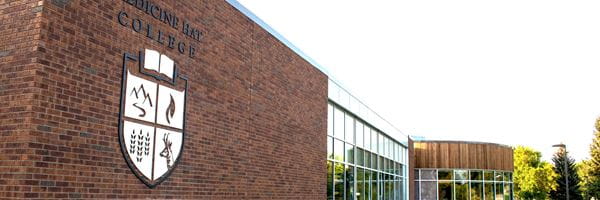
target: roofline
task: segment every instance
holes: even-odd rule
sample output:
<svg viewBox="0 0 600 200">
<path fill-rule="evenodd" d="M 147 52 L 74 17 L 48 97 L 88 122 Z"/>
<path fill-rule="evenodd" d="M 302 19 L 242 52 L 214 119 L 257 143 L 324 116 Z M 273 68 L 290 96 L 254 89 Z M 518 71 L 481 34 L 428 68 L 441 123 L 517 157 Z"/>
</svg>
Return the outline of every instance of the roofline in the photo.
<svg viewBox="0 0 600 200">
<path fill-rule="evenodd" d="M 227 4 L 228 3 L 238 10 L 252 21 L 257 24 L 293 51 L 299 56 L 329 77 L 331 76 L 326 69 L 320 65 L 313 59 L 306 54 L 294 45 L 283 36 L 271 27 L 265 22 L 244 6 L 236 0 L 226 0 Z"/>
<path fill-rule="evenodd" d="M 423 140 L 413 140 L 415 144 L 416 143 L 449 143 L 468 144 L 480 144 L 491 145 L 495 145 L 508 148 L 513 148 L 512 146 L 503 144 L 488 142 L 470 141 L 451 140 L 429 140 L 425 139 Z"/>
<path fill-rule="evenodd" d="M 368 109 L 375 115 L 386 123 L 396 131 L 406 138 L 410 138 L 410 135 L 404 133 L 398 128 L 369 107 L 353 94 L 350 89 L 346 87 L 331 74 L 326 70 L 326 68 L 319 64 L 317 62 L 302 51 L 283 36 L 271 27 L 265 22 L 244 6 L 237 0 L 227 0 L 225 1 L 238 10 L 244 15 L 261 27 L 273 36 L 303 59 L 326 75 L 330 81 L 337 85 L 341 89 L 343 90 L 365 107 Z M 329 100 L 336 102 L 336 100 L 329 98 Z M 378 127 L 376 128 L 383 129 L 382 127 Z M 349 107 L 345 109 L 351 110 Z M 366 118 L 362 120 L 368 121 Z M 371 125 L 376 126 L 375 123 Z M 339 105 L 343 107 L 345 105 Z M 359 113 L 353 113 L 357 115 Z M 392 134 L 391 132 L 386 134 Z M 404 144 L 408 146 L 408 143 Z M 341 102 L 337 102 L 339 104 Z"/>
</svg>

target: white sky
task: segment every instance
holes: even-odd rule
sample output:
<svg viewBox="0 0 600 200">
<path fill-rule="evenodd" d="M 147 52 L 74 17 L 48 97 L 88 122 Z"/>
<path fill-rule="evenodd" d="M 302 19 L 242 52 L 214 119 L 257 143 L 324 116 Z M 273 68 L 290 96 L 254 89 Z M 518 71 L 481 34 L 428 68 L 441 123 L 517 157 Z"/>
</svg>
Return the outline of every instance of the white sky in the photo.
<svg viewBox="0 0 600 200">
<path fill-rule="evenodd" d="M 493 1 L 467 0 L 442 1 L 436 0 L 403 1 L 305 0 L 300 1 L 264 0 L 238 0 L 245 6 L 326 69 L 347 89 L 378 113 L 407 134 L 424 136 L 428 139 L 470 140 L 529 146 L 541 151 L 548 160 L 553 152 L 552 144 L 564 142 L 574 157 L 579 160 L 588 156 L 595 118 L 600 115 L 600 1 L 514 0 Z"/>
</svg>

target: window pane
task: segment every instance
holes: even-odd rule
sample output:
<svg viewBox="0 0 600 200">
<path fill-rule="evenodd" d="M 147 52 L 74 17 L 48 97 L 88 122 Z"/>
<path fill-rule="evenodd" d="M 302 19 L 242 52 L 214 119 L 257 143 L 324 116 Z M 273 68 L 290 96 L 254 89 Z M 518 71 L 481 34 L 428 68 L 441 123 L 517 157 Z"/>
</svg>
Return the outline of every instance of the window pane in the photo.
<svg viewBox="0 0 600 200">
<path fill-rule="evenodd" d="M 511 200 L 514 199 L 514 188 L 513 183 L 510 183 L 510 198 Z"/>
<path fill-rule="evenodd" d="M 405 195 L 403 188 L 404 190 L 403 183 L 404 183 L 402 179 L 399 177 L 397 177 L 396 194 L 396 199 L 398 200 L 402 200 L 404 196 L 404 193 Z"/>
<path fill-rule="evenodd" d="M 379 148 L 378 153 L 381 155 L 385 154 L 384 153 L 383 148 L 384 150 L 384 136 L 382 134 L 378 134 L 378 138 L 379 140 L 378 144 Z"/>
<path fill-rule="evenodd" d="M 467 170 L 454 170 L 455 174 L 455 180 L 468 180 L 468 175 L 469 175 Z"/>
<path fill-rule="evenodd" d="M 387 199 L 393 199 L 394 192 L 393 189 L 393 181 L 394 181 L 392 176 L 391 175 L 387 175 L 387 191 L 386 193 Z"/>
<path fill-rule="evenodd" d="M 329 161 L 327 163 L 327 199 L 333 199 L 333 162 Z"/>
<path fill-rule="evenodd" d="M 333 116 L 333 106 L 330 104 L 328 104 L 328 126 L 327 128 L 328 132 L 327 130 L 328 135 L 333 136 L 333 121 L 334 123 Z"/>
<path fill-rule="evenodd" d="M 364 145 L 365 149 L 371 150 L 371 136 L 370 129 L 366 124 L 364 127 Z"/>
<path fill-rule="evenodd" d="M 356 150 L 357 150 L 356 153 L 357 151 L 356 160 L 356 164 L 362 166 L 364 166 L 364 157 L 363 153 L 364 151 L 360 148 L 357 147 Z"/>
<path fill-rule="evenodd" d="M 453 180 L 453 171 L 451 170 L 438 170 L 438 176 L 439 180 Z"/>
<path fill-rule="evenodd" d="M 377 169 L 378 165 L 377 167 L 378 156 L 374 153 L 371 153 L 371 168 L 376 169 Z"/>
<path fill-rule="evenodd" d="M 385 175 L 386 179 L 385 184 L 385 195 L 386 199 L 390 199 L 391 200 L 393 197 L 393 180 L 391 176 L 392 175 Z"/>
<path fill-rule="evenodd" d="M 404 177 L 407 178 L 408 178 L 408 174 L 405 174 L 407 170 L 404 169 L 407 169 L 405 165 L 401 164 L 400 165 L 400 170 L 399 174 Z"/>
<path fill-rule="evenodd" d="M 344 138 L 344 112 L 337 108 L 335 108 L 334 117 L 334 135 L 335 137 L 343 140 Z"/>
<path fill-rule="evenodd" d="M 494 176 L 493 171 L 486 171 L 484 172 L 485 178 L 485 180 L 488 181 L 492 181 L 494 180 Z"/>
<path fill-rule="evenodd" d="M 391 142 L 390 141 L 391 145 L 390 143 L 391 148 L 389 149 L 391 149 L 390 154 L 390 159 L 396 161 L 397 161 L 396 156 L 397 152 L 396 154 L 396 143 L 394 141 L 390 140 Z"/>
<path fill-rule="evenodd" d="M 391 158 L 391 141 L 390 139 L 386 137 L 386 141 L 385 139 L 386 144 L 385 149 L 386 147 L 386 156 L 389 158 Z"/>
<path fill-rule="evenodd" d="M 389 158 L 390 157 L 389 155 L 390 151 L 389 150 L 390 144 L 389 140 L 390 142 L 389 138 L 385 137 L 384 138 L 384 155 Z"/>
<path fill-rule="evenodd" d="M 356 131 L 355 129 L 356 135 L 356 145 L 359 147 L 363 147 L 364 129 L 362 122 L 356 120 Z"/>
<path fill-rule="evenodd" d="M 400 194 L 399 187 L 399 183 L 400 185 L 398 177 L 394 177 L 394 184 L 393 186 L 394 196 L 393 198 L 394 200 L 399 199 Z"/>
<path fill-rule="evenodd" d="M 354 187 L 354 167 L 347 165 L 346 166 L 346 182 L 345 180 L 346 186 L 346 200 L 354 200 L 354 192 L 355 194 Z"/>
<path fill-rule="evenodd" d="M 371 148 L 372 152 L 373 152 L 377 153 L 377 149 L 378 149 L 377 145 L 378 141 L 377 136 L 377 132 L 375 130 L 371 130 Z"/>
<path fill-rule="evenodd" d="M 344 190 L 344 165 L 339 163 L 335 163 L 334 166 L 334 198 L 337 200 L 343 200 L 345 191 Z"/>
<path fill-rule="evenodd" d="M 471 195 L 471 200 L 482 200 L 483 198 L 483 183 L 481 183 L 471 182 L 471 187 L 470 191 Z"/>
<path fill-rule="evenodd" d="M 345 153 L 346 162 L 353 163 L 354 163 L 354 145 L 347 143 L 346 142 L 345 146 L 346 152 L 345 150 L 346 155 Z"/>
<path fill-rule="evenodd" d="M 404 146 L 401 146 L 400 162 L 404 164 L 408 163 L 406 161 L 406 159 L 408 151 Z"/>
<path fill-rule="evenodd" d="M 495 192 L 496 190 L 495 197 L 496 195 L 496 200 L 502 200 L 503 198 L 503 187 L 502 183 L 496 183 Z"/>
<path fill-rule="evenodd" d="M 495 172 L 495 176 L 494 180 L 497 181 L 503 181 L 503 173 L 501 172 Z"/>
<path fill-rule="evenodd" d="M 357 200 L 364 200 L 365 198 L 364 180 L 365 176 L 364 170 L 361 168 L 356 168 L 357 170 L 357 178 L 356 182 L 357 182 L 356 196 Z"/>
<path fill-rule="evenodd" d="M 438 186 L 439 188 L 439 200 L 453 200 L 453 183 L 451 182 L 439 182 Z"/>
<path fill-rule="evenodd" d="M 403 152 L 403 147 L 399 144 L 395 144 L 397 145 L 396 154 L 396 158 L 399 163 L 402 163 L 401 156 Z"/>
<path fill-rule="evenodd" d="M 391 181 L 390 179 L 391 189 L 390 187 L 391 191 L 391 194 L 390 199 L 394 200 L 396 195 L 398 195 L 399 194 L 396 189 L 398 183 L 397 182 L 397 178 L 395 176 L 391 175 L 390 174 Z"/>
<path fill-rule="evenodd" d="M 510 191 L 511 193 L 510 189 L 510 185 L 506 183 L 504 185 L 504 200 L 511 200 Z"/>
<path fill-rule="evenodd" d="M 419 181 L 415 181 L 415 191 L 413 195 L 415 195 L 414 198 L 415 196 L 415 200 L 420 200 L 420 183 Z"/>
<path fill-rule="evenodd" d="M 370 196 L 371 186 L 371 174 L 370 170 L 366 169 L 364 170 L 365 176 L 364 181 L 365 179 L 364 190 L 364 195 L 363 195 L 365 200 L 369 200 L 371 195 Z"/>
<path fill-rule="evenodd" d="M 506 182 L 510 182 L 511 180 L 510 176 L 510 172 L 505 172 L 503 173 L 504 177 L 504 181 Z"/>
<path fill-rule="evenodd" d="M 382 173 L 378 173 L 378 186 L 379 198 L 381 199 L 385 198 L 385 186 L 386 176 Z"/>
<path fill-rule="evenodd" d="M 421 170 L 421 174 L 420 175 L 422 180 L 437 180 L 437 177 L 436 170 Z"/>
<path fill-rule="evenodd" d="M 335 139 L 334 142 L 334 160 L 340 161 L 344 161 L 344 150 L 345 152 L 344 146 L 344 142 L 343 142 L 339 140 Z"/>
<path fill-rule="evenodd" d="M 394 142 L 393 145 L 394 149 L 393 147 L 393 160 L 397 162 L 399 162 L 399 156 L 400 152 L 399 145 Z"/>
<path fill-rule="evenodd" d="M 387 140 L 387 144 L 388 154 L 387 154 L 390 159 L 393 159 L 393 145 L 392 147 L 393 142 L 392 140 L 388 138 Z"/>
<path fill-rule="evenodd" d="M 437 198 L 437 194 L 438 190 L 437 185 L 438 187 L 437 182 L 433 181 L 423 181 L 421 182 L 421 186 L 420 195 L 422 200 L 436 200 Z"/>
<path fill-rule="evenodd" d="M 369 167 L 370 169 L 371 165 L 371 160 L 370 162 L 371 157 L 371 153 L 370 153 L 366 151 L 364 151 L 364 165 L 365 167 Z"/>
<path fill-rule="evenodd" d="M 333 159 L 333 139 L 331 137 L 327 137 L 327 158 L 329 159 Z"/>
<path fill-rule="evenodd" d="M 402 162 L 401 160 L 401 156 L 400 156 L 402 153 L 402 147 L 398 144 L 396 144 L 396 148 L 397 146 L 395 153 L 396 158 L 397 162 Z"/>
<path fill-rule="evenodd" d="M 378 173 L 374 171 L 371 171 L 371 200 L 377 200 L 378 194 Z"/>
<path fill-rule="evenodd" d="M 494 200 L 494 184 L 492 183 L 485 183 L 484 187 L 485 195 L 485 200 Z"/>
<path fill-rule="evenodd" d="M 476 180 L 481 181 L 483 180 L 483 176 L 481 171 L 470 171 L 470 180 Z"/>
<path fill-rule="evenodd" d="M 388 159 L 384 158 L 385 167 L 384 168 L 384 172 L 391 173 L 392 173 L 393 169 L 392 165 L 392 161 Z"/>
<path fill-rule="evenodd" d="M 407 163 L 407 159 L 408 151 L 407 149 L 403 147 L 402 149 L 401 160 L 402 163 L 405 164 Z"/>
<path fill-rule="evenodd" d="M 382 135 L 380 135 L 382 139 L 382 146 L 380 154 L 385 157 L 389 156 L 388 155 L 388 149 L 387 151 L 388 146 L 387 142 L 388 138 L 386 136 Z"/>
<path fill-rule="evenodd" d="M 379 185 L 380 183 L 380 199 L 386 199 L 386 186 L 385 188 L 386 184 L 385 185 L 386 181 L 386 177 L 385 174 L 381 173 L 379 174 L 381 179 L 380 180 Z"/>
<path fill-rule="evenodd" d="M 414 172 L 414 178 L 415 176 L 414 180 L 420 180 L 420 171 L 417 169 L 415 169 Z"/>
<path fill-rule="evenodd" d="M 398 150 L 398 162 L 403 163 L 404 163 L 402 159 L 403 159 L 403 155 L 405 151 L 404 152 L 404 147 L 398 144 L 399 149 Z"/>
<path fill-rule="evenodd" d="M 350 143 L 354 144 L 354 119 L 351 115 L 347 114 L 345 116 L 345 141 Z"/>
<path fill-rule="evenodd" d="M 455 200 L 469 200 L 469 185 L 467 181 L 456 181 L 455 184 Z"/>
</svg>

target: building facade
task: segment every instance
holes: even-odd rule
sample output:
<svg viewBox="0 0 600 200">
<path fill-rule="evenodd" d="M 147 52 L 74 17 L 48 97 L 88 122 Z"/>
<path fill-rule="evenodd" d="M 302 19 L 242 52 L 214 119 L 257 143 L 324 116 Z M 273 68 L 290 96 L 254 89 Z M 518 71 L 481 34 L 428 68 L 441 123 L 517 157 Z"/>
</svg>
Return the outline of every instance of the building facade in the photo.
<svg viewBox="0 0 600 200">
<path fill-rule="evenodd" d="M 0 1 L 0 198 L 48 199 L 52 198 L 147 199 L 324 199 L 326 194 L 328 77 L 227 1 L 103 0 L 99 1 L 49 0 Z M 168 107 L 171 98 L 175 104 Z"/>
<path fill-rule="evenodd" d="M 514 195 L 512 178 L 513 166 L 513 151 L 511 147 L 503 145 L 488 143 L 449 141 L 416 141 L 414 144 L 416 163 L 415 164 L 415 176 L 414 199 L 419 200 L 504 200 L 512 200 Z"/>
<path fill-rule="evenodd" d="M 13 0 L 0 2 L 0 198 L 13 199 L 118 199 L 357 199 L 383 200 L 434 199 L 421 193 L 432 183 L 446 192 L 444 184 L 462 182 L 469 176 L 469 188 L 478 188 L 478 179 L 486 187 L 490 173 L 494 175 L 494 186 L 511 189 L 512 165 L 496 169 L 494 164 L 483 166 L 421 165 L 434 157 L 424 154 L 422 142 L 415 146 L 412 140 L 374 112 L 334 81 L 330 74 L 235 0 L 221 1 L 196 0 L 190 1 L 128 0 L 84 1 L 62 0 Z M 479 156 L 488 154 L 473 151 L 469 156 Z"/>
<path fill-rule="evenodd" d="M 408 199 L 409 193 L 408 184 L 409 158 L 409 138 L 403 134 L 334 82 L 330 80 L 329 85 L 327 148 L 327 199 L 349 199 L 368 200 L 386 199 L 403 200 Z"/>
</svg>

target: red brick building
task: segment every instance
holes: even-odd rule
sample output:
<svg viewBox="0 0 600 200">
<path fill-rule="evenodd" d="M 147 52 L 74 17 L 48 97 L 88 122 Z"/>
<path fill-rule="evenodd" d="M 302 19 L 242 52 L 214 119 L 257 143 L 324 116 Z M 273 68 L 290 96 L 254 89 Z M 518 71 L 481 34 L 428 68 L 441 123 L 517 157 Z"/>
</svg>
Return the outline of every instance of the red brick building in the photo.
<svg viewBox="0 0 600 200">
<path fill-rule="evenodd" d="M 0 3 L 0 198 L 180 198 L 203 199 L 324 199 L 326 194 L 326 180 L 327 76 L 296 54 L 273 36 L 225 1 L 144 1 L 7 0 Z M 171 58 L 176 64 L 179 73 L 189 79 L 185 118 L 185 143 L 178 164 L 167 179 L 152 189 L 140 181 L 128 166 L 120 146 L 119 133 L 122 79 L 124 53 L 136 53 L 143 49 L 153 49 Z"/>
<path fill-rule="evenodd" d="M 411 140 L 336 83 L 312 60 L 234 0 L 222 1 L 197 0 L 183 1 L 131 0 L 0 0 L 0 198 L 15 199 L 113 199 L 117 198 L 142 199 L 412 199 L 414 155 Z"/>
</svg>

